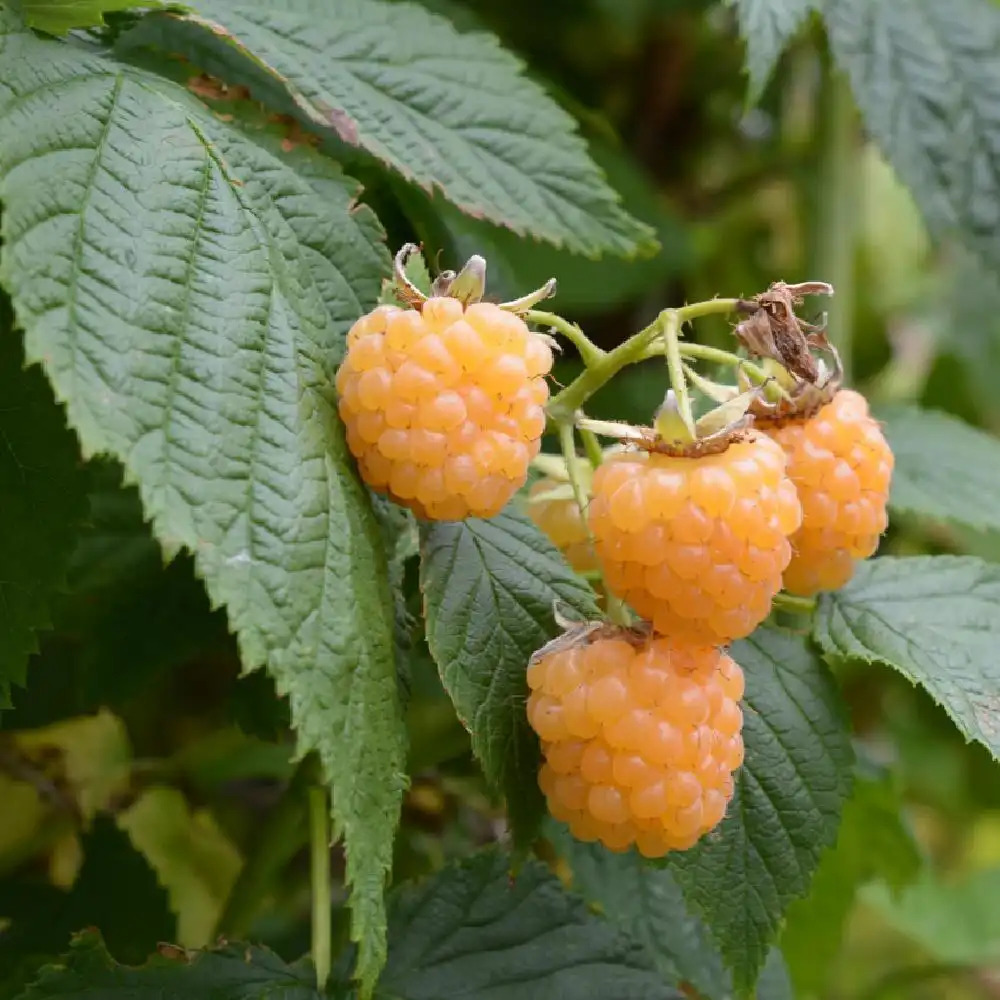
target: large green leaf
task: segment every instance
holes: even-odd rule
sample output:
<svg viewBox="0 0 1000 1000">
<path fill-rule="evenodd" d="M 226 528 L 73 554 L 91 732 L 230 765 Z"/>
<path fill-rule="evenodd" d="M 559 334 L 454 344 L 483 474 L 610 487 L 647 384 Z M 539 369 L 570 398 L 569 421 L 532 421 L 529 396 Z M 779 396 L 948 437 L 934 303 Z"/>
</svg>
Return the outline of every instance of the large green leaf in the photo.
<svg viewBox="0 0 1000 1000">
<path fill-rule="evenodd" d="M 200 0 L 196 16 L 153 15 L 140 25 L 128 44 L 155 43 L 170 51 L 181 51 L 231 83 L 249 83 L 256 94 L 300 116 L 310 126 L 366 151 L 427 191 L 437 190 L 464 212 L 594 257 L 605 250 L 628 255 L 655 247 L 650 228 L 628 216 L 590 158 L 571 118 L 522 72 L 523 66 L 487 33 L 459 34 L 449 22 L 416 5 L 369 0 L 341 0 L 335 6 L 320 0 Z"/>
<path fill-rule="evenodd" d="M 572 838 L 563 826 L 553 824 L 553 833 L 561 855 L 570 865 L 574 889 L 589 902 L 597 904 L 607 918 L 617 923 L 636 940 L 641 942 L 657 967 L 669 982 L 709 1000 L 729 1000 L 732 996 L 731 978 L 705 924 L 687 908 L 680 886 L 668 868 L 653 866 L 635 852 L 613 853 L 596 844 L 586 844 Z M 779 951 L 772 946 L 756 986 L 756 1000 L 779 1000 L 791 996 L 787 988 L 788 975 Z"/>
<path fill-rule="evenodd" d="M 452 260 L 464 261 L 477 252 L 489 262 L 488 284 L 492 298 L 513 299 L 543 285 L 550 277 L 558 280 L 556 308 L 563 313 L 605 312 L 636 300 L 691 266 L 695 255 L 693 241 L 676 213 L 672 211 L 651 181 L 623 149 L 596 140 L 590 143 L 590 153 L 622 197 L 625 208 L 654 225 L 660 248 L 656 254 L 641 260 L 626 260 L 619 258 L 592 259 L 519 237 L 508 229 L 465 215 L 439 197 L 432 200 L 412 189 L 402 192 L 404 205 L 416 222 L 420 235 L 434 244 L 450 247 Z"/>
<path fill-rule="evenodd" d="M 560 826 L 555 833 L 557 845 L 571 869 L 574 889 L 589 902 L 598 904 L 605 916 L 619 924 L 645 948 L 661 973 L 673 984 L 687 983 L 707 998 L 719 1000 L 730 992 L 729 977 L 707 929 L 699 918 L 687 910 L 681 890 L 670 870 L 649 865 L 635 852 L 611 853 L 598 844 L 588 844 L 575 840 Z"/>
<path fill-rule="evenodd" d="M 98 932 L 92 930 L 77 937 L 70 952 L 59 961 L 46 967 L 31 987 L 18 1000 L 46 1000 L 63 997 L 79 1000 L 153 1000 L 182 996 L 191 1000 L 263 1000 L 280 996 L 282 1000 L 320 1000 L 323 995 L 316 989 L 314 973 L 304 962 L 291 967 L 267 949 L 237 944 L 227 945 L 217 950 L 189 955 L 179 948 L 164 947 L 142 967 L 130 967 L 117 964 L 108 952 Z"/>
<path fill-rule="evenodd" d="M 907 558 L 880 558 L 859 566 L 853 580 L 843 590 L 823 596 L 815 622 L 815 638 L 830 656 L 886 663 L 925 688 L 946 711 L 967 739 L 978 740 L 1000 760 L 1000 662 L 996 656 L 1000 643 L 1000 566 L 971 557 L 926 556 Z"/>
<path fill-rule="evenodd" d="M 425 599 L 428 643 L 459 716 L 471 735 L 473 746 L 488 778 L 504 790 L 517 836 L 529 837 L 542 812 L 541 795 L 537 787 L 538 741 L 528 724 L 525 709 L 527 694 L 526 669 L 530 656 L 557 632 L 553 611 L 556 604 L 580 616 L 597 616 L 592 590 L 570 570 L 556 550 L 527 518 L 509 507 L 494 519 L 426 525 L 422 531 L 421 584 Z"/>
<path fill-rule="evenodd" d="M 796 34 L 809 14 L 819 6 L 821 0 L 728 0 L 736 9 L 741 33 L 746 43 L 746 70 L 749 77 L 749 99 L 755 102 L 760 96 L 782 51 Z"/>
<path fill-rule="evenodd" d="M 995 265 L 1000 262 L 1000 124 L 995 111 L 1000 102 L 1000 64 L 995 57 L 1000 45 L 1000 5 L 982 0 L 893 0 L 837 0 L 822 6 L 835 59 L 847 72 L 868 129 L 914 195 L 933 230 L 957 236 Z"/>
<path fill-rule="evenodd" d="M 1000 530 L 1000 441 L 993 437 L 951 416 L 910 406 L 899 406 L 878 413 L 895 457 L 890 506 L 894 509 L 978 529 Z"/>
<path fill-rule="evenodd" d="M 36 631 L 50 625 L 50 599 L 64 580 L 86 505 L 87 476 L 82 468 L 76 442 L 40 371 L 23 369 L 24 357 L 20 340 L 11 327 L 8 303 L 0 296 L 0 518 L 0 603 L 3 625 L 0 629 L 0 709 L 9 707 L 11 683 L 23 684 L 28 656 L 37 649 Z"/>
<path fill-rule="evenodd" d="M 781 944 L 796 986 L 804 995 L 823 995 L 829 973 L 840 951 L 844 928 L 859 887 L 872 879 L 881 878 L 890 886 L 898 888 L 910 881 L 919 871 L 920 857 L 912 835 L 901 819 L 898 797 L 888 780 L 858 779 L 845 807 L 836 846 L 824 855 L 807 898 L 791 904 Z"/>
<path fill-rule="evenodd" d="M 491 850 L 444 870 L 418 887 L 402 889 L 390 910 L 390 959 L 379 985 L 380 993 L 402 1000 L 430 1000 L 461 996 L 476 1000 L 551 1000 L 558 997 L 585 1000 L 682 1000 L 679 994 L 667 986 L 639 945 L 611 924 L 589 913 L 581 899 L 567 894 L 557 879 L 538 862 L 528 862 L 512 876 L 507 856 Z"/>
<path fill-rule="evenodd" d="M 306 149 L 283 161 L 208 111 L 184 89 L 144 71 L 122 66 L 80 45 L 42 39 L 23 29 L 10 10 L 0 10 L 0 187 L 4 208 L 0 277 L 12 292 L 31 360 L 42 362 L 88 453 L 109 452 L 122 461 L 165 548 L 190 548 L 213 603 L 225 605 L 247 669 L 266 665 L 291 706 L 300 751 L 318 748 L 333 787 L 334 828 L 345 838 L 362 978 L 371 983 L 384 955 L 384 883 L 400 806 L 405 736 L 397 687 L 386 560 L 366 492 L 356 477 L 331 400 L 329 363 L 341 348 L 346 324 L 377 298 L 386 258 L 376 218 L 355 203 L 358 186 Z"/>
<path fill-rule="evenodd" d="M 842 806 L 851 785 L 852 753 L 844 714 L 833 678 L 800 636 L 763 627 L 748 639 L 733 644 L 732 655 L 745 671 L 747 688 L 744 710 L 745 763 L 738 773 L 734 798 L 719 829 L 690 850 L 667 859 L 689 902 L 704 918 L 731 969 L 736 993 L 744 995 L 753 987 L 789 903 L 806 893 L 824 848 L 835 841 Z"/>
</svg>

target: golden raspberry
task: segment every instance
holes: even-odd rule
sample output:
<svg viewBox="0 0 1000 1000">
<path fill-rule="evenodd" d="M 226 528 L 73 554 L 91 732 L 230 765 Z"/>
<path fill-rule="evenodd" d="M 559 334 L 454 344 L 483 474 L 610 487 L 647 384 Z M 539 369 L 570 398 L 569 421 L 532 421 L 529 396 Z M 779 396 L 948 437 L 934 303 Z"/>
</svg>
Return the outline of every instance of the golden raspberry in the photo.
<svg viewBox="0 0 1000 1000">
<path fill-rule="evenodd" d="M 528 719 L 540 738 L 545 759 L 538 778 L 553 816 L 567 823 L 577 839 L 600 842 L 613 851 L 624 851 L 634 843 L 646 857 L 659 857 L 672 850 L 685 850 L 721 822 L 733 793 L 733 773 L 743 763 L 742 713 L 738 703 L 744 692 L 743 673 L 737 664 L 717 647 L 680 645 L 666 638 L 604 628 L 593 640 L 540 653 L 528 669 Z"/>
<path fill-rule="evenodd" d="M 748 635 L 767 616 L 792 552 L 787 538 L 800 526 L 801 510 L 793 483 L 785 477 L 785 454 L 766 436 L 759 435 L 731 444 L 719 454 L 690 458 L 638 451 L 615 455 L 596 470 L 588 516 L 606 586 L 652 623 L 656 631 L 679 641 L 715 645 Z"/>
<path fill-rule="evenodd" d="M 551 351 L 543 338 L 530 332 L 521 318 L 490 303 L 463 304 L 452 297 L 431 297 L 419 311 L 382 305 L 356 322 L 347 337 L 347 354 L 336 376 L 340 414 L 346 426 L 348 446 L 357 459 L 361 475 L 368 484 L 425 519 L 448 520 L 495 516 L 526 480 L 529 463 L 539 450 L 549 390 L 544 378 L 552 363 Z"/>
<path fill-rule="evenodd" d="M 527 511 L 531 518 L 561 552 L 572 567 L 580 573 L 598 569 L 597 559 L 589 539 L 585 521 L 574 499 L 570 497 L 539 498 L 561 486 L 568 489 L 567 484 L 561 484 L 552 478 L 544 477 L 536 482 L 530 490 Z"/>
<path fill-rule="evenodd" d="M 855 561 L 872 555 L 887 524 L 886 507 L 894 458 L 877 422 L 870 416 L 866 399 L 855 391 L 842 389 L 813 416 L 767 427 L 767 433 L 781 445 L 788 457 L 788 473 L 797 489 L 803 512 L 802 526 L 791 540 L 794 555 L 784 573 L 784 586 L 789 592 L 805 596 L 842 587 L 853 575 Z"/>
</svg>

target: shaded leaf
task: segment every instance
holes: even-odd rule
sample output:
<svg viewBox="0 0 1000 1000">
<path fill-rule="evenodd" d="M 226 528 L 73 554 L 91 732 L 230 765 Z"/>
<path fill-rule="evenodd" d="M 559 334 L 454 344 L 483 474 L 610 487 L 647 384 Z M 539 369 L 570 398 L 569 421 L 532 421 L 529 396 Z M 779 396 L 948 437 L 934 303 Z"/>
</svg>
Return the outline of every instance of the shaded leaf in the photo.
<svg viewBox="0 0 1000 1000">
<path fill-rule="evenodd" d="M 1000 566 L 971 557 L 925 556 L 908 558 L 883 557 L 859 565 L 852 581 L 839 592 L 822 595 L 814 628 L 815 637 L 827 654 L 837 658 L 854 658 L 890 665 L 924 688 L 942 706 L 968 740 L 978 740 L 1000 760 L 1000 668 L 995 651 L 1000 647 Z"/>
<path fill-rule="evenodd" d="M 243 863 L 239 853 L 207 809 L 192 810 L 180 790 L 161 787 L 145 790 L 131 806 L 119 816 L 118 823 L 155 871 L 158 880 L 168 893 L 171 909 L 177 918 L 176 941 L 187 947 L 200 947 L 211 943 L 220 912 Z"/>
<path fill-rule="evenodd" d="M 831 969 L 840 951 L 846 922 L 859 887 L 876 878 L 884 879 L 888 885 L 898 889 L 917 875 L 921 860 L 914 838 L 901 819 L 899 798 L 887 780 L 859 779 L 855 783 L 852 795 L 845 805 L 836 846 L 825 854 L 815 875 L 808 897 L 792 903 L 781 942 L 782 950 L 798 989 L 808 994 L 822 995 Z"/>
<path fill-rule="evenodd" d="M 103 14 L 137 7 L 153 9 L 176 5 L 159 0 L 19 0 L 26 23 L 31 27 L 53 34 L 62 35 L 75 28 L 101 27 L 104 23 Z"/>
<path fill-rule="evenodd" d="M 728 0 L 736 9 L 741 34 L 746 44 L 746 69 L 749 79 L 749 100 L 753 104 L 759 99 L 783 50 L 797 33 L 810 13 L 819 8 L 821 0 Z"/>
<path fill-rule="evenodd" d="M 640 946 L 613 925 L 589 913 L 581 899 L 567 893 L 557 879 L 539 863 L 530 860 L 512 877 L 507 856 L 490 850 L 458 865 L 450 866 L 417 887 L 406 887 L 395 897 L 390 912 L 391 955 L 378 990 L 401 1000 L 429 1000 L 460 995 L 481 1000 L 550 1000 L 555 997 L 571 997 L 576 1000 L 681 1000 L 680 995 L 666 985 Z"/>
<path fill-rule="evenodd" d="M 914 939 L 937 961 L 956 965 L 991 966 L 1000 961 L 1000 911 L 996 904 L 1000 888 L 1000 868 L 970 873 L 957 883 L 948 884 L 938 881 L 928 872 L 920 881 L 894 896 L 885 884 L 872 885 L 864 894 L 865 902 L 876 907 L 884 918 L 899 931 Z"/>
<path fill-rule="evenodd" d="M 190 17 L 150 16 L 140 25 L 128 44 L 156 43 L 168 51 L 180 51 L 230 83 L 249 83 L 255 94 L 270 103 L 275 95 L 312 127 L 366 151 L 429 192 L 437 190 L 464 212 L 591 256 L 606 251 L 627 254 L 655 248 L 650 228 L 629 217 L 590 159 L 570 117 L 522 72 L 522 65 L 487 33 L 460 34 L 449 22 L 414 4 L 392 4 L 374 0 L 342 0 L 334 8 L 316 0 L 253 2 L 246 0 L 204 0 Z"/>
<path fill-rule="evenodd" d="M 357 185 L 306 147 L 280 158 L 211 113 L 184 88 L 86 49 L 36 37 L 4 8 L 0 12 L 0 187 L 4 208 L 0 279 L 11 289 L 31 360 L 41 360 L 88 453 L 108 452 L 122 460 L 166 551 L 189 548 L 214 604 L 225 604 L 246 668 L 266 666 L 289 699 L 300 751 L 317 748 L 333 787 L 334 829 L 345 838 L 355 938 L 361 942 L 360 974 L 370 985 L 384 956 L 384 886 L 401 799 L 405 736 L 397 684 L 387 563 L 367 493 L 356 477 L 333 406 L 330 366 L 339 353 L 348 324 L 376 301 L 387 260 L 376 218 L 356 203 Z"/>
<path fill-rule="evenodd" d="M 36 631 L 50 626 L 50 605 L 56 590 L 63 584 L 79 527 L 86 510 L 87 476 L 81 465 L 76 441 L 40 370 L 23 370 L 24 357 L 20 340 L 11 327 L 8 303 L 0 298 L 0 466 L 0 604 L 3 626 L 0 630 L 0 709 L 10 707 L 11 684 L 24 684 L 28 656 L 37 650 Z"/>
<path fill-rule="evenodd" d="M 1000 530 L 1000 506 L 995 502 L 1000 493 L 1000 440 L 950 416 L 909 406 L 898 406 L 878 413 L 895 458 L 890 500 L 892 509 L 945 521 L 972 528 Z"/>
<path fill-rule="evenodd" d="M 1000 44 L 1000 6 L 981 0 L 954 0 L 945 6 L 936 0 L 839 0 L 822 6 L 834 56 L 847 73 L 867 127 L 905 183 L 910 187 L 932 230 L 956 236 L 995 266 L 1000 260 L 1000 123 L 995 112 L 1000 102 L 1000 66 L 995 57 Z"/>
<path fill-rule="evenodd" d="M 108 951 L 99 933 L 89 931 L 75 938 L 71 951 L 57 963 L 46 967 L 32 986 L 22 996 L 22 1000 L 40 1000 L 57 997 L 87 998 L 91 1000 L 133 1000 L 142 996 L 161 997 L 183 996 L 192 1000 L 263 1000 L 280 995 L 283 1000 L 320 1000 L 322 995 L 316 990 L 314 972 L 304 964 L 289 966 L 267 949 L 233 943 L 217 950 L 189 955 L 177 948 L 165 947 L 144 965 L 136 968 L 117 964 Z"/>
<path fill-rule="evenodd" d="M 599 845 L 579 842 L 561 824 L 555 829 L 557 846 L 572 870 L 574 890 L 590 902 L 599 904 L 602 913 L 642 944 L 663 976 L 675 986 L 686 981 L 709 1000 L 723 1000 L 731 994 L 730 977 L 712 940 L 708 929 L 698 917 L 688 911 L 681 889 L 669 868 L 653 867 L 635 852 L 613 853 Z"/>
<path fill-rule="evenodd" d="M 169 940 L 175 933 L 175 924 L 167 905 L 167 897 L 148 865 L 110 818 L 101 816 L 83 839 L 84 862 L 69 893 L 26 878 L 0 880 L 0 913 L 12 921 L 0 936 L 0 982 L 17 968 L 23 985 L 24 977 L 33 975 L 39 964 L 68 946 L 71 935 L 89 926 L 100 926 L 116 959 L 126 962 L 140 961 L 162 940 Z M 16 983 L 8 981 L 2 989 L 17 993 Z"/>
<path fill-rule="evenodd" d="M 745 670 L 747 690 L 744 708 L 745 763 L 737 775 L 735 796 L 720 827 L 692 849 L 667 859 L 690 904 L 703 916 L 731 970 L 736 993 L 744 996 L 753 987 L 789 904 L 807 892 L 822 853 L 836 838 L 841 809 L 851 784 L 852 751 L 840 698 L 831 676 L 801 637 L 766 627 L 732 646 L 732 656 Z"/>
<path fill-rule="evenodd" d="M 582 618 L 598 615 L 592 590 L 571 571 L 557 551 L 526 516 L 509 506 L 495 518 L 425 524 L 421 530 L 421 585 L 425 599 L 428 644 L 459 717 L 472 736 L 473 748 L 489 780 L 505 791 L 516 837 L 529 838 L 544 808 L 536 782 L 540 748 L 526 718 L 527 683 L 526 672 L 529 656 L 557 633 L 553 610 L 556 603 Z"/>
<path fill-rule="evenodd" d="M 661 248 L 653 255 L 636 261 L 609 257 L 597 261 L 519 237 L 506 229 L 468 216 L 451 207 L 440 196 L 431 201 L 416 192 L 401 190 L 401 199 L 416 221 L 420 231 L 434 235 L 434 242 L 451 246 L 455 261 L 463 261 L 476 252 L 488 261 L 488 288 L 491 299 L 512 300 L 556 277 L 558 282 L 554 304 L 561 313 L 604 312 L 637 299 L 690 266 L 694 258 L 693 242 L 677 214 L 671 211 L 651 181 L 628 156 L 627 152 L 607 143 L 590 142 L 589 153 L 605 173 L 613 187 L 622 194 L 624 208 L 653 225 Z"/>
</svg>

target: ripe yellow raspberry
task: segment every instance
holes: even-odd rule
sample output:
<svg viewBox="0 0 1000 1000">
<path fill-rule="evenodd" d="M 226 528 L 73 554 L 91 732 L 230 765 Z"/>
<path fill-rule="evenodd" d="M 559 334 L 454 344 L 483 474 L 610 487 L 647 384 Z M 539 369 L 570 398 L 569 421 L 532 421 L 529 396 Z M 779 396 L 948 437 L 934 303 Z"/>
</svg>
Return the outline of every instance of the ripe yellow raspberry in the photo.
<svg viewBox="0 0 1000 1000">
<path fill-rule="evenodd" d="M 744 692 L 743 673 L 737 664 L 717 647 L 681 645 L 667 638 L 607 627 L 588 640 L 540 651 L 528 669 L 528 719 L 541 740 L 545 760 L 538 777 L 552 816 L 567 823 L 577 839 L 598 840 L 611 850 L 622 851 L 634 843 L 646 857 L 659 857 L 672 850 L 685 850 L 721 822 L 733 793 L 733 772 L 743 763 L 742 713 L 738 703 Z"/>
<path fill-rule="evenodd" d="M 652 623 L 656 631 L 682 642 L 715 645 L 748 635 L 767 616 L 792 552 L 788 539 L 800 526 L 801 510 L 793 483 L 785 476 L 785 453 L 765 435 L 755 435 L 729 445 L 722 453 L 692 458 L 640 451 L 615 455 L 596 470 L 588 516 L 606 586 Z"/>
<path fill-rule="evenodd" d="M 552 364 L 552 352 L 543 338 L 530 332 L 523 319 L 488 302 L 465 306 L 457 299 L 443 296 L 428 298 L 420 310 L 381 305 L 355 323 L 347 337 L 347 354 L 336 376 L 340 414 L 346 426 L 348 443 L 366 483 L 426 519 L 447 520 L 495 516 L 525 481 L 530 461 L 538 453 L 549 391 L 544 378 Z"/>
<path fill-rule="evenodd" d="M 806 418 L 791 418 L 765 427 L 766 432 L 781 445 L 788 457 L 788 474 L 795 484 L 803 510 L 802 526 L 792 538 L 793 557 L 784 574 L 785 590 L 805 596 L 843 586 L 853 574 L 855 561 L 872 555 L 887 524 L 886 507 L 894 458 L 877 422 L 869 415 L 867 402 L 858 392 L 842 389 L 815 414 Z"/>
<path fill-rule="evenodd" d="M 585 520 L 573 498 L 560 496 L 545 500 L 545 495 L 560 487 L 569 488 L 567 484 L 562 484 L 548 477 L 543 477 L 534 484 L 529 492 L 528 513 L 531 518 L 561 552 L 572 567 L 580 573 L 598 569 L 597 559 L 589 539 Z"/>
</svg>

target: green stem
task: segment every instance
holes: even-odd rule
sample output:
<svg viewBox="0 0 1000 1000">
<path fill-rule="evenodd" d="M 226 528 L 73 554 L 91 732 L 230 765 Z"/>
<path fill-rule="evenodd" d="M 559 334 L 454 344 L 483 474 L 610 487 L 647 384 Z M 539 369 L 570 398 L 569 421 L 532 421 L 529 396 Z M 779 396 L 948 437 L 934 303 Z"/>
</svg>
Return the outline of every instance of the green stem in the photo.
<svg viewBox="0 0 1000 1000">
<path fill-rule="evenodd" d="M 596 434 L 587 429 L 580 429 L 579 433 L 588 459 L 592 467 L 595 469 L 603 462 L 604 457 L 602 448 L 599 440 Z"/>
<path fill-rule="evenodd" d="M 544 326 L 554 329 L 568 339 L 577 349 L 586 368 L 593 368 L 607 353 L 593 343 L 578 325 L 571 323 L 557 314 L 538 310 L 528 310 L 522 315 L 525 320 L 539 326 Z"/>
<path fill-rule="evenodd" d="M 816 608 L 816 601 L 814 598 L 797 596 L 782 592 L 778 592 L 773 599 L 773 606 L 778 609 L 793 612 L 799 614 L 813 614 Z"/>
<path fill-rule="evenodd" d="M 306 842 L 308 790 L 323 777 L 318 756 L 309 753 L 298 765 L 282 797 L 270 812 L 230 892 L 216 926 L 216 937 L 243 938 L 248 934 L 255 916 L 279 874 Z"/>
<path fill-rule="evenodd" d="M 852 329 L 855 301 L 854 263 L 859 216 L 859 196 L 860 188 L 857 121 L 854 100 L 846 78 L 835 68 L 827 54 L 819 111 L 820 159 L 817 179 L 813 271 L 817 277 L 832 284 L 836 290 L 829 313 L 827 335 L 839 353 L 844 369 L 845 381 L 849 381 L 852 362 Z"/>
<path fill-rule="evenodd" d="M 325 787 L 315 785 L 309 789 L 309 821 L 311 852 L 312 924 L 312 956 L 319 992 L 324 991 L 331 969 L 332 926 L 331 921 L 332 906 L 330 880 L 330 833 L 328 793 Z"/>
<path fill-rule="evenodd" d="M 696 435 L 694 419 L 687 381 L 679 348 L 680 325 L 676 313 L 669 311 L 663 314 L 663 349 L 671 385 L 675 396 L 681 420 L 694 441 Z"/>
<path fill-rule="evenodd" d="M 599 390 L 626 366 L 644 360 L 646 351 L 662 334 L 664 314 L 669 312 L 675 315 L 679 326 L 692 320 L 714 314 L 726 314 L 736 309 L 739 303 L 738 299 L 715 299 L 689 305 L 675 310 L 666 310 L 649 325 L 609 352 L 601 352 L 601 356 L 568 386 L 551 399 L 548 408 L 550 417 L 556 421 L 568 419 L 595 393 Z"/>
<path fill-rule="evenodd" d="M 586 524 L 587 497 L 582 481 L 582 476 L 576 451 L 573 423 L 561 422 L 558 427 L 560 445 L 576 503 Z M 589 534 L 588 526 L 588 537 L 593 544 Z"/>
</svg>

